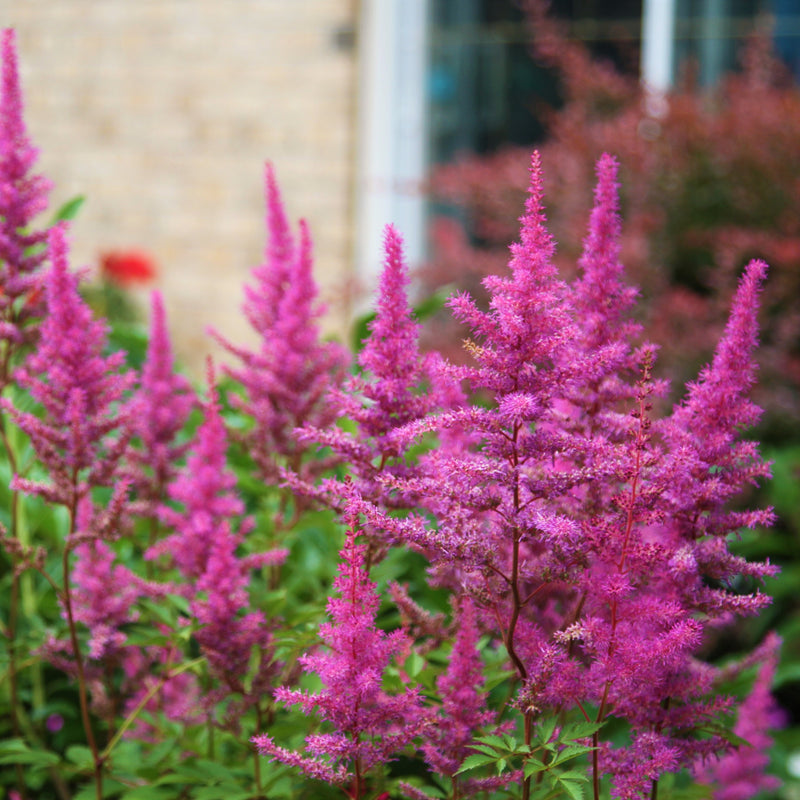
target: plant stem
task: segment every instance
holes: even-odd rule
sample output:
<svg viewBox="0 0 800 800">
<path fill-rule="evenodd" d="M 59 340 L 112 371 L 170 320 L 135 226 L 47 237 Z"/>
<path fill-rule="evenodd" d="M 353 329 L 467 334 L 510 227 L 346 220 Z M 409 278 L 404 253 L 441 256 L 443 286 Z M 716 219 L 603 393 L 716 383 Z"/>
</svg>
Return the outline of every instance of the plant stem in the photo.
<svg viewBox="0 0 800 800">
<path fill-rule="evenodd" d="M 94 765 L 94 776 L 97 800 L 102 800 L 103 768 L 103 758 L 98 749 L 89 714 L 87 689 L 84 665 L 72 605 L 69 558 L 71 550 L 70 540 L 75 532 L 75 524 L 77 504 L 77 475 L 73 481 L 73 500 L 70 510 L 70 525 L 62 560 L 63 598 L 66 612 L 71 644 L 75 661 L 77 674 L 81 717 L 87 741 L 92 754 Z"/>
</svg>

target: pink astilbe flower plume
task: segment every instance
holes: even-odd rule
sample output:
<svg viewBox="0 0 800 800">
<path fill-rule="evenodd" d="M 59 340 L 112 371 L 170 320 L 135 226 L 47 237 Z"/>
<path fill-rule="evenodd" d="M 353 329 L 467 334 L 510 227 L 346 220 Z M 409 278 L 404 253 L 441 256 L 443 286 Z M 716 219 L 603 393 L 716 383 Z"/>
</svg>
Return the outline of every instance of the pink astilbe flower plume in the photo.
<svg viewBox="0 0 800 800">
<path fill-rule="evenodd" d="M 212 335 L 232 354 L 242 362 L 242 367 L 226 369 L 231 378 L 243 388 L 245 394 L 231 396 L 231 403 L 253 421 L 253 426 L 243 436 L 247 449 L 256 463 L 263 481 L 278 482 L 283 467 L 299 471 L 307 448 L 296 441 L 294 429 L 306 424 L 329 426 L 336 417 L 324 398 L 328 388 L 341 380 L 347 360 L 345 350 L 335 342 L 320 342 L 319 321 L 325 308 L 317 302 L 318 291 L 312 275 L 312 244 L 306 223 L 301 221 L 299 244 L 292 237 L 271 165 L 267 165 L 266 178 L 268 244 L 264 263 L 252 271 L 255 284 L 246 288 L 245 314 L 259 337 L 258 350 L 252 351 L 234 345 L 212 330 Z M 320 466 L 308 460 L 304 467 L 312 472 Z"/>
<path fill-rule="evenodd" d="M 159 507 L 166 498 L 167 487 L 176 476 L 179 462 L 187 450 L 188 443 L 180 442 L 178 438 L 196 401 L 195 395 L 187 379 L 175 372 L 172 348 L 167 329 L 163 300 L 160 292 L 153 292 L 150 336 L 140 384 L 133 401 L 132 427 L 139 447 L 132 449 L 129 455 L 129 468 L 144 515 L 153 518 L 157 517 Z"/>
<path fill-rule="evenodd" d="M 397 485 L 390 479 L 409 475 L 411 471 L 403 462 L 404 442 L 395 439 L 395 435 L 403 426 L 420 421 L 435 410 L 460 405 L 464 401 L 457 382 L 444 373 L 438 358 L 432 354 L 422 356 L 418 346 L 419 327 L 408 299 L 409 270 L 404 258 L 402 238 L 394 227 L 387 224 L 384 233 L 385 261 L 379 284 L 375 318 L 369 325 L 369 334 L 358 357 L 360 372 L 329 393 L 328 400 L 339 416 L 356 423 L 353 434 L 332 426 L 326 428 L 307 426 L 300 432 L 301 440 L 326 445 L 348 465 L 350 486 L 346 489 L 336 480 L 324 481 L 317 495 L 341 510 L 354 492 L 374 502 L 388 506 L 402 506 L 409 500 L 396 494 Z M 301 492 L 308 487 L 296 486 Z"/>
<path fill-rule="evenodd" d="M 44 280 L 47 315 L 41 326 L 39 347 L 15 373 L 17 384 L 28 390 L 43 412 L 41 416 L 9 409 L 16 422 L 28 435 L 39 460 L 50 475 L 50 483 L 40 483 L 17 477 L 13 485 L 25 492 L 39 495 L 49 502 L 65 505 L 75 515 L 80 501 L 95 487 L 116 485 L 115 500 L 108 507 L 114 509 L 128 489 L 119 483 L 121 460 L 127 449 L 130 433 L 127 424 L 131 410 L 123 401 L 126 392 L 133 387 L 134 374 L 120 371 L 126 355 L 121 352 L 104 355 L 107 337 L 105 324 L 92 318 L 91 311 L 77 291 L 77 277 L 68 271 L 66 235 L 61 225 L 50 230 L 49 254 L 52 265 Z M 108 514 L 91 516 L 96 534 L 112 535 L 114 531 L 100 529 L 109 519 Z"/>
<path fill-rule="evenodd" d="M 169 487 L 169 499 L 183 508 L 162 507 L 162 519 L 176 531 L 150 548 L 146 554 L 149 559 L 168 553 L 185 583 L 178 582 L 174 588 L 190 598 L 190 610 L 200 625 L 196 637 L 213 675 L 225 688 L 223 694 L 236 691 L 253 704 L 266 692 L 274 671 L 271 659 L 270 630 L 262 611 L 248 611 L 250 574 L 253 569 L 266 565 L 280 564 L 287 555 L 286 550 L 274 550 L 239 557 L 237 549 L 254 526 L 250 517 L 240 520 L 237 531 L 233 527 L 235 519 L 244 513 L 244 505 L 236 493 L 236 477 L 226 466 L 227 437 L 223 421 L 212 368 L 209 361 L 209 398 L 203 405 L 203 418 L 184 469 Z M 258 649 L 259 660 L 256 674 L 246 689 L 245 680 L 254 647 Z"/>
<path fill-rule="evenodd" d="M 211 380 L 208 401 L 203 404 L 203 420 L 196 433 L 184 468 L 168 488 L 169 499 L 183 508 L 164 506 L 161 511 L 162 521 L 176 531 L 148 549 L 146 557 L 152 560 L 167 553 L 184 580 L 192 582 L 198 580 L 206 571 L 215 540 L 220 535 L 226 537 L 231 535 L 231 520 L 244 514 L 244 504 L 236 492 L 236 476 L 227 466 L 226 459 L 228 440 L 215 387 Z M 236 539 L 237 543 L 252 527 L 252 520 L 248 518 L 242 522 Z"/>
<path fill-rule="evenodd" d="M 391 659 L 407 653 L 410 643 L 402 629 L 388 634 L 376 627 L 379 597 L 365 567 L 365 545 L 357 544 L 355 527 L 350 526 L 342 552 L 339 573 L 333 585 L 339 596 L 330 598 L 327 606 L 331 621 L 320 626 L 320 636 L 328 649 L 302 656 L 300 661 L 306 671 L 316 673 L 322 681 L 323 689 L 315 694 L 283 688 L 276 691 L 276 699 L 300 706 L 305 714 L 315 712 L 332 727 L 331 732 L 306 736 L 306 755 L 279 747 L 269 735 L 255 736 L 252 741 L 263 755 L 298 768 L 306 775 L 333 784 L 351 784 L 347 795 L 355 800 L 366 797 L 367 773 L 373 768 L 387 762 L 402 751 L 420 732 L 425 724 L 417 688 L 409 688 L 397 695 L 390 695 L 382 687 L 382 679 Z"/>
<path fill-rule="evenodd" d="M 457 605 L 456 630 L 448 668 L 437 678 L 436 685 L 441 705 L 425 733 L 422 751 L 426 762 L 435 773 L 452 781 L 458 792 L 457 796 L 464 798 L 505 786 L 517 777 L 510 772 L 500 777 L 477 779 L 456 775 L 465 759 L 476 752 L 469 747 L 478 735 L 498 731 L 496 714 L 488 709 L 483 676 L 483 664 L 477 648 L 479 634 L 474 603 L 466 596 Z M 403 785 L 411 797 L 428 798 L 425 794 L 414 787 Z"/>
<path fill-rule="evenodd" d="M 30 230 L 35 216 L 46 208 L 50 182 L 32 172 L 38 153 L 29 141 L 23 118 L 23 104 L 19 80 L 14 30 L 5 28 L 2 32 L 2 74 L 0 88 L 0 290 L 0 339 L 18 346 L 31 337 L 26 334 L 26 323 L 41 315 L 42 305 L 36 272 L 46 257 L 47 232 Z M 0 377 L 4 385 L 8 378 L 9 364 L 4 360 Z"/>
<path fill-rule="evenodd" d="M 714 787 L 714 800 L 748 800 L 766 791 L 775 792 L 781 785 L 782 781 L 766 772 L 770 759 L 769 752 L 774 742 L 769 732 L 785 724 L 785 716 L 770 692 L 778 663 L 781 641 L 777 635 L 771 634 L 762 648 L 764 655 L 750 693 L 739 706 L 733 732 L 747 743 L 738 745 L 730 751 L 697 767 L 697 777 L 701 783 L 711 783 Z"/>
</svg>

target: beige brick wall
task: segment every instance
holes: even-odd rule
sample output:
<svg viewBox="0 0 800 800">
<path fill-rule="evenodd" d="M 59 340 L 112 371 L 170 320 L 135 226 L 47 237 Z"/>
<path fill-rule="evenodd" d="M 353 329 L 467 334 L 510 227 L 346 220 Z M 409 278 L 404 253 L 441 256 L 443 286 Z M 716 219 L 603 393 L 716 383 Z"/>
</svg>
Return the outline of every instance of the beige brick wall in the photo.
<svg viewBox="0 0 800 800">
<path fill-rule="evenodd" d="M 73 265 L 96 264 L 99 251 L 137 246 L 151 252 L 160 266 L 159 286 L 165 293 L 171 329 L 180 356 L 196 371 L 214 346 L 203 331 L 209 323 L 235 342 L 252 341 L 239 309 L 249 269 L 260 261 L 264 245 L 263 164 L 268 159 L 274 163 L 291 218 L 307 217 L 314 237 L 318 280 L 326 297 L 334 298 L 347 283 L 352 262 L 356 52 L 339 41 L 355 24 L 357 0 L 0 0 L 0 25 L 16 27 L 27 124 L 32 139 L 41 151 L 39 167 L 55 184 L 52 208 L 79 193 L 88 199 L 72 229 Z M 327 328 L 343 330 L 347 309 L 333 306 Z"/>
</svg>

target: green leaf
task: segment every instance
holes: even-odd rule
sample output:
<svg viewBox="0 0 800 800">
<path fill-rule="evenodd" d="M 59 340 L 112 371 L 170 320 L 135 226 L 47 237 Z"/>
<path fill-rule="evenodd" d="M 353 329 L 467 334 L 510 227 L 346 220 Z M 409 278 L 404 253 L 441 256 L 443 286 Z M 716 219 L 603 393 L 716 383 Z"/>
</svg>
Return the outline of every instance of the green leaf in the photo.
<svg viewBox="0 0 800 800">
<path fill-rule="evenodd" d="M 573 781 L 584 782 L 588 782 L 589 778 L 586 773 L 574 770 L 566 770 L 558 774 L 560 779 L 564 779 Z"/>
<path fill-rule="evenodd" d="M 537 737 L 542 743 L 546 743 L 552 736 L 555 730 L 556 724 L 556 718 L 554 717 L 540 721 L 537 725 Z"/>
<path fill-rule="evenodd" d="M 493 758 L 497 757 L 498 753 L 496 749 L 488 745 L 477 744 L 468 745 L 470 748 L 476 750 L 489 756 Z"/>
<path fill-rule="evenodd" d="M 422 672 L 426 665 L 426 661 L 417 652 L 412 652 L 406 660 L 404 664 L 404 669 L 410 678 L 415 679 Z"/>
<path fill-rule="evenodd" d="M 548 765 L 537 759 L 530 759 L 524 764 L 523 773 L 526 779 L 537 773 L 548 770 Z"/>
<path fill-rule="evenodd" d="M 91 750 L 87 746 L 81 745 L 73 745 L 68 747 L 65 754 L 67 759 L 74 764 L 80 769 L 91 769 L 93 766 L 93 758 Z"/>
<path fill-rule="evenodd" d="M 556 754 L 555 758 L 551 761 L 550 766 L 555 766 L 566 762 L 580 755 L 590 752 L 596 748 L 580 745 L 568 745 Z"/>
<path fill-rule="evenodd" d="M 571 780 L 567 780 L 559 776 L 558 782 L 565 792 L 574 800 L 583 800 L 583 786 L 581 783 Z"/>
<path fill-rule="evenodd" d="M 510 752 L 516 751 L 517 747 L 517 743 L 515 738 L 509 734 L 503 734 L 502 738 L 505 746 Z"/>
<path fill-rule="evenodd" d="M 470 769 L 495 763 L 496 757 L 479 754 L 475 754 L 467 757 L 459 769 L 455 774 L 457 775 Z"/>
<path fill-rule="evenodd" d="M 504 751 L 507 749 L 505 743 L 501 737 L 496 735 L 485 735 L 487 736 L 477 737 L 476 741 L 482 743 L 488 744 L 498 750 Z"/>
<path fill-rule="evenodd" d="M 86 199 L 84 195 L 79 195 L 67 201 L 56 211 L 51 224 L 54 225 L 62 221 L 68 221 L 75 218 Z"/>
<path fill-rule="evenodd" d="M 501 757 L 496 763 L 496 771 L 498 776 L 502 774 L 505 769 L 507 765 L 507 759 Z"/>
<path fill-rule="evenodd" d="M 221 784 L 221 785 L 209 787 L 203 787 L 193 790 L 191 797 L 195 800 L 249 800 L 253 797 L 253 793 L 249 791 L 243 790 L 238 786 L 232 786 L 229 784 Z"/>
<path fill-rule="evenodd" d="M 603 723 L 584 722 L 572 723 L 563 727 L 559 735 L 559 741 L 569 741 L 577 739 L 589 737 L 602 728 Z"/>
<path fill-rule="evenodd" d="M 40 769 L 57 764 L 60 760 L 59 756 L 52 752 L 31 749 L 25 742 L 19 739 L 12 739 L 0 744 L 0 764 L 21 765 L 26 765 L 33 769 Z"/>
</svg>

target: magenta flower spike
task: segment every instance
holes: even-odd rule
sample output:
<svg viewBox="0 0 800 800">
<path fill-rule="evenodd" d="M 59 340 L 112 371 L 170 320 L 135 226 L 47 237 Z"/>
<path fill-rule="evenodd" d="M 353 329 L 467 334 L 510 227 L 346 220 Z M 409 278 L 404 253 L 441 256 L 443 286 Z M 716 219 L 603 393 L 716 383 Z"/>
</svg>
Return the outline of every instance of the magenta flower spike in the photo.
<svg viewBox="0 0 800 800">
<path fill-rule="evenodd" d="M 197 399 L 187 379 L 175 373 L 172 348 L 167 329 L 163 300 L 160 292 L 153 292 L 150 335 L 145 362 L 143 366 L 140 385 L 133 401 L 132 427 L 141 447 L 131 451 L 129 458 L 131 475 L 144 507 L 144 513 L 151 517 L 157 516 L 159 506 L 166 498 L 167 487 L 176 476 L 177 462 L 186 451 L 188 445 L 176 441 Z"/>
<path fill-rule="evenodd" d="M 261 670 L 251 690 L 256 700 L 274 671 L 270 664 L 271 636 L 264 614 L 260 611 L 246 611 L 250 605 L 248 589 L 251 569 L 260 564 L 281 562 L 286 555 L 285 551 L 273 551 L 256 559 L 241 559 L 235 553 L 238 542 L 226 520 L 215 533 L 205 570 L 196 583 L 197 594 L 191 603 L 191 611 L 202 627 L 197 631 L 196 637 L 213 675 L 232 691 L 248 694 L 243 682 L 248 669 L 253 649 L 258 648 Z"/>
<path fill-rule="evenodd" d="M 235 346 L 212 330 L 212 335 L 233 355 L 242 362 L 242 367 L 226 369 L 227 374 L 244 389 L 244 396 L 231 395 L 231 403 L 253 420 L 253 426 L 243 437 L 263 479 L 270 482 L 280 481 L 282 468 L 300 469 L 306 447 L 298 444 L 293 430 L 307 424 L 327 427 L 333 423 L 336 414 L 324 400 L 328 388 L 341 382 L 347 359 L 344 349 L 336 343 L 320 341 L 318 324 L 325 308 L 317 302 L 318 291 L 312 275 L 312 245 L 307 225 L 301 221 L 299 244 L 291 236 L 272 167 L 267 165 L 266 184 L 268 245 L 264 263 L 252 271 L 257 283 L 247 288 L 244 310 L 260 341 L 256 352 Z M 313 471 L 316 465 L 309 463 L 306 468 Z"/>
<path fill-rule="evenodd" d="M 97 661 L 109 663 L 120 653 L 126 642 L 126 634 L 121 630 L 124 625 L 135 620 L 137 616 L 134 607 L 143 592 L 142 582 L 122 564 L 115 564 L 115 554 L 105 542 L 96 539 L 83 542 L 75 548 L 75 564 L 71 574 L 75 587 L 72 598 L 75 620 L 86 625 L 90 632 L 89 657 Z"/>
<path fill-rule="evenodd" d="M 553 244 L 544 226 L 540 163 L 534 156 L 520 243 L 512 247 L 509 277 L 487 279 L 490 307 L 484 312 L 464 295 L 450 301 L 455 315 L 472 328 L 475 366 L 451 369 L 491 402 L 448 411 L 406 425 L 398 434 L 410 440 L 425 431 L 461 434 L 471 446 L 430 456 L 425 472 L 406 481 L 436 522 L 429 526 L 421 516 L 398 517 L 386 513 L 365 494 L 359 510 L 388 541 L 421 550 L 431 561 L 430 580 L 480 602 L 482 619 L 494 622 L 521 683 L 515 703 L 524 715 L 580 709 L 583 719 L 625 721 L 629 740 L 622 748 L 601 743 L 593 758 L 593 775 L 610 774 L 614 797 L 633 798 L 650 791 L 661 774 L 690 765 L 698 754 L 710 755 L 726 747 L 723 738 L 691 735 L 710 717 L 729 709 L 731 700 L 715 696 L 712 671 L 697 668 L 706 626 L 759 610 L 769 600 L 758 591 L 737 595 L 726 586 L 736 575 L 762 579 L 777 572 L 770 564 L 751 564 L 728 553 L 726 536 L 741 527 L 769 523 L 771 511 L 731 512 L 726 504 L 744 488 L 769 474 L 752 443 L 739 441 L 741 427 L 753 424 L 758 414 L 746 396 L 753 381 L 758 288 L 764 275 L 763 264 L 750 264 L 734 301 L 731 320 L 713 361 L 671 417 L 655 422 L 650 398 L 662 388 L 651 376 L 655 348 L 630 344 L 639 329 L 627 316 L 635 293 L 624 285 L 619 260 L 616 164 L 606 156 L 598 163 L 598 185 L 578 280 L 569 287 L 560 280 L 552 263 Z"/>
<path fill-rule="evenodd" d="M 151 559 L 167 553 L 185 579 L 195 581 L 206 572 L 215 540 L 223 528 L 226 535 L 230 535 L 230 518 L 241 516 L 245 506 L 236 493 L 236 476 L 228 469 L 226 461 L 228 441 L 215 386 L 210 375 L 208 400 L 203 404 L 203 421 L 197 431 L 184 469 L 168 488 L 169 499 L 183 506 L 182 510 L 164 506 L 161 512 L 162 521 L 176 531 L 147 550 L 146 557 Z M 244 521 L 245 530 L 251 526 L 251 521 Z M 243 535 L 241 529 L 236 543 Z"/>
<path fill-rule="evenodd" d="M 25 277 L 43 262 L 45 252 L 25 253 L 31 248 L 46 241 L 46 232 L 29 233 L 27 229 L 37 214 L 46 209 L 50 183 L 43 177 L 31 174 L 39 152 L 29 142 L 23 116 L 23 103 L 18 72 L 15 33 L 13 29 L 4 29 L 2 35 L 2 90 L 0 94 L 0 264 L 3 268 L 2 283 L 4 293 L 17 297 L 22 289 L 26 289 Z"/>
<path fill-rule="evenodd" d="M 68 271 L 66 238 L 63 226 L 55 226 L 49 234 L 49 255 L 52 265 L 44 280 L 47 315 L 41 326 L 38 348 L 14 374 L 18 384 L 27 390 L 44 411 L 43 417 L 10 409 L 15 421 L 29 436 L 40 461 L 50 473 L 52 484 L 45 485 L 16 477 L 15 484 L 22 491 L 40 495 L 47 501 L 62 504 L 76 511 L 78 502 L 92 487 L 112 485 L 119 476 L 120 461 L 128 446 L 128 418 L 131 410 L 123 402 L 125 394 L 132 387 L 134 376 L 129 372 L 120 372 L 126 355 L 120 351 L 105 357 L 106 326 L 95 319 L 77 291 L 78 278 Z M 123 487 L 117 482 L 117 497 Z"/>
<path fill-rule="evenodd" d="M 764 792 L 775 792 L 783 784 L 780 780 L 766 771 L 770 761 L 769 751 L 774 742 L 769 732 L 785 725 L 785 716 L 770 692 L 778 664 L 781 641 L 777 635 L 771 634 L 763 647 L 764 657 L 760 665 L 751 691 L 738 708 L 733 733 L 745 741 L 719 757 L 710 759 L 698 765 L 696 772 L 700 783 L 711 783 L 714 787 L 714 800 L 747 800 Z"/>
<path fill-rule="evenodd" d="M 465 759 L 476 752 L 469 747 L 480 734 L 497 732 L 496 715 L 487 708 L 487 696 L 483 684 L 483 664 L 477 648 L 479 634 L 474 603 L 471 598 L 462 597 L 457 606 L 456 629 L 450 661 L 446 670 L 437 680 L 436 685 L 440 697 L 441 705 L 437 716 L 426 731 L 422 751 L 426 762 L 433 771 L 458 783 L 458 796 L 465 798 L 505 786 L 516 777 L 511 773 L 498 777 L 478 779 L 456 775 Z M 413 793 L 414 787 L 406 787 Z"/>
<path fill-rule="evenodd" d="M 281 300 L 291 282 L 292 267 L 295 260 L 296 245 L 289 225 L 272 164 L 267 163 L 265 169 L 266 227 L 268 235 L 264 263 L 252 270 L 252 275 L 256 282 L 255 286 L 245 286 L 245 300 L 243 309 L 253 329 L 262 336 L 268 336 L 274 327 Z"/>
<path fill-rule="evenodd" d="M 262 754 L 299 769 L 308 776 L 333 784 L 350 783 L 350 798 L 364 798 L 366 772 L 377 765 L 384 764 L 401 751 L 418 735 L 424 724 L 418 689 L 411 688 L 398 695 L 389 695 L 382 687 L 383 676 L 392 658 L 404 654 L 410 645 L 402 629 L 387 634 L 375 626 L 379 597 L 365 567 L 365 545 L 356 544 L 356 531 L 351 526 L 341 556 L 341 565 L 334 586 L 339 596 L 328 600 L 329 622 L 320 626 L 320 635 L 328 650 L 301 656 L 300 661 L 306 672 L 316 672 L 324 687 L 316 694 L 281 687 L 275 694 L 277 699 L 292 705 L 299 705 L 306 715 L 314 712 L 331 725 L 332 732 L 309 735 L 306 739 L 306 755 L 279 747 L 268 734 L 251 739 Z"/>
<path fill-rule="evenodd" d="M 354 493 L 381 506 L 404 506 L 413 501 L 398 490 L 397 478 L 407 478 L 412 472 L 401 458 L 407 442 L 397 435 L 407 426 L 415 423 L 423 424 L 426 417 L 434 411 L 463 405 L 464 398 L 457 381 L 445 371 L 437 355 L 420 355 L 418 344 L 419 327 L 408 299 L 409 271 L 403 255 L 402 237 L 392 225 L 387 225 L 384 232 L 385 258 L 378 289 L 375 318 L 369 325 L 369 332 L 358 358 L 361 371 L 347 380 L 342 388 L 335 388 L 328 394 L 328 402 L 341 418 L 350 420 L 356 424 L 356 431 L 347 432 L 337 427 L 306 426 L 298 432 L 301 441 L 328 446 L 349 467 L 351 485 L 346 488 L 337 480 L 327 479 L 318 487 L 310 487 L 297 482 L 292 486 L 299 491 L 309 493 L 341 510 Z M 439 447 L 447 449 L 447 442 L 442 441 Z"/>
<path fill-rule="evenodd" d="M 619 215 L 619 185 L 617 180 L 618 162 L 605 153 L 597 163 L 597 182 L 588 233 L 579 265 L 581 273 L 574 286 L 575 296 L 574 301 L 588 346 L 600 347 L 614 341 L 629 343 L 639 335 L 641 327 L 627 317 L 638 293 L 633 287 L 627 286 L 622 281 L 624 268 L 620 261 L 621 222 Z"/>
<path fill-rule="evenodd" d="M 359 357 L 359 365 L 373 378 L 362 388 L 371 405 L 361 412 L 359 422 L 367 435 L 380 436 L 412 419 L 417 418 L 424 409 L 424 400 L 419 393 L 421 366 L 418 348 L 419 325 L 414 321 L 406 290 L 411 279 L 403 256 L 401 236 L 393 226 L 387 225 L 384 234 L 385 260 L 380 282 L 375 321 L 370 324 L 370 334 Z"/>
</svg>

